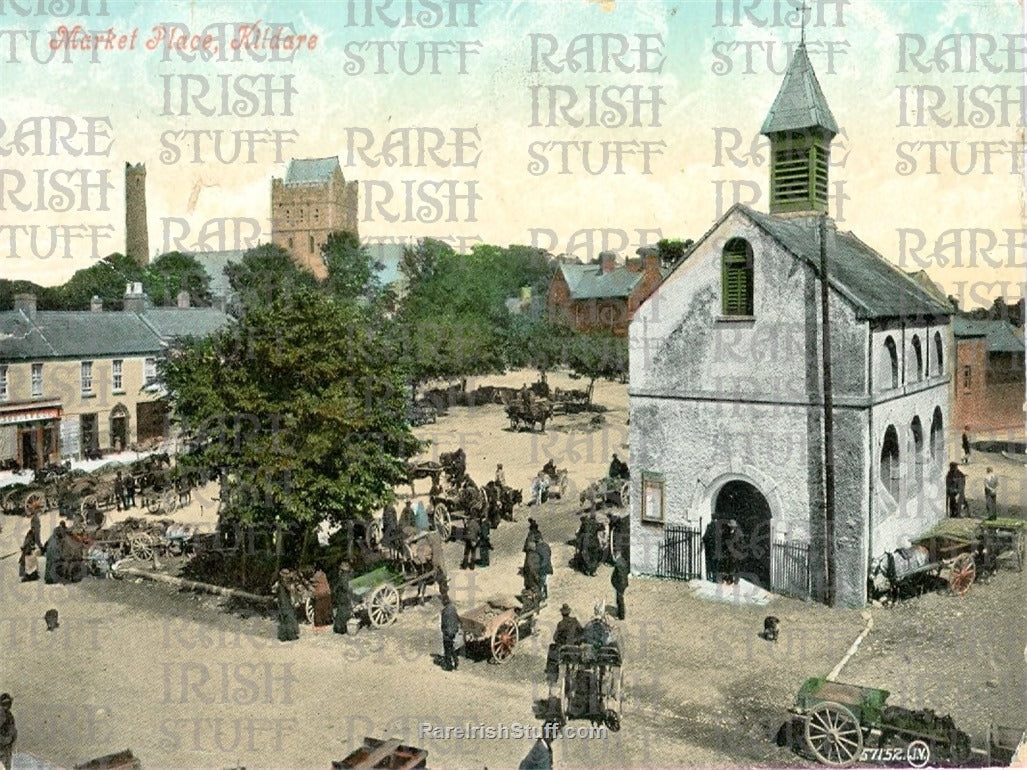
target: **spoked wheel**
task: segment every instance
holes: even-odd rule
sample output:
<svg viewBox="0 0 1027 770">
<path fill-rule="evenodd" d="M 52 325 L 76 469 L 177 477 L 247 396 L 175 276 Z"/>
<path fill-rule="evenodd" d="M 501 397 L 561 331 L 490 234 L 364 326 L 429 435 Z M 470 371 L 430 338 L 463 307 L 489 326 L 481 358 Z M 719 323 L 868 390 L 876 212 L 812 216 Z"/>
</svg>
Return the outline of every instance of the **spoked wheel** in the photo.
<svg viewBox="0 0 1027 770">
<path fill-rule="evenodd" d="M 390 624 L 395 621 L 400 609 L 400 597 L 393 585 L 385 584 L 376 589 L 368 601 L 368 614 L 370 622 L 376 627 L 382 627 Z"/>
<path fill-rule="evenodd" d="M 838 767 L 848 767 L 862 755 L 863 737 L 859 722 L 849 709 L 842 705 L 831 702 L 822 702 L 813 708 L 807 716 L 805 722 L 805 740 L 807 747 L 822 764 Z"/>
<path fill-rule="evenodd" d="M 39 491 L 35 491 L 28 494 L 24 501 L 24 509 L 27 515 L 32 515 L 36 513 L 42 513 L 46 508 L 46 498 L 43 492 Z"/>
<path fill-rule="evenodd" d="M 160 500 L 160 508 L 161 512 L 168 513 L 173 512 L 178 506 L 178 495 L 176 490 L 172 489 L 168 489 L 161 493 Z"/>
<path fill-rule="evenodd" d="M 951 573 L 949 580 L 949 585 L 952 592 L 960 596 L 964 596 L 969 590 L 975 578 L 975 563 L 972 554 L 966 553 L 959 555 L 952 564 Z"/>
<path fill-rule="evenodd" d="M 505 620 L 495 629 L 490 640 L 490 645 L 493 662 L 501 664 L 512 657 L 514 649 L 519 639 L 519 632 L 515 620 Z"/>
<path fill-rule="evenodd" d="M 626 508 L 630 506 L 630 481 L 625 481 L 620 487 L 619 493 L 620 497 L 620 506 Z"/>
<path fill-rule="evenodd" d="M 443 503 L 439 503 L 434 507 L 433 515 L 435 528 L 444 541 L 448 541 L 452 532 L 452 520 L 447 508 Z"/>
<path fill-rule="evenodd" d="M 314 601 L 312 597 L 307 597 L 304 603 L 304 613 L 309 624 L 314 625 L 315 614 L 314 611 Z"/>
<path fill-rule="evenodd" d="M 565 473 L 560 474 L 557 489 L 557 493 L 561 500 L 565 497 L 567 491 L 568 481 L 566 471 Z"/>
<path fill-rule="evenodd" d="M 162 499 L 160 493 L 152 493 L 144 497 L 144 502 L 147 512 L 151 514 L 156 514 L 161 512 Z"/>
<path fill-rule="evenodd" d="M 143 533 L 133 537 L 130 543 L 130 552 L 133 557 L 140 561 L 147 561 L 153 559 L 155 551 L 154 543 L 149 534 Z"/>
</svg>

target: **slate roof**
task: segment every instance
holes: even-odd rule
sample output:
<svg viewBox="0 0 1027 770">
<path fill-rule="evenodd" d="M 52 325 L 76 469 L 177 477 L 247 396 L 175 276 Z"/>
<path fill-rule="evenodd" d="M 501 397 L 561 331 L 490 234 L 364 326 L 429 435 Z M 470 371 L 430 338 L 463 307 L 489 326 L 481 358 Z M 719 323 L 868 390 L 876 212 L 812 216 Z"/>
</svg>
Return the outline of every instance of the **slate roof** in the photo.
<svg viewBox="0 0 1027 770">
<path fill-rule="evenodd" d="M 37 311 L 33 320 L 19 310 L 0 312 L 0 361 L 18 361 L 63 358 L 81 359 L 154 354 L 160 353 L 165 342 L 176 336 L 202 336 L 232 321 L 227 315 L 211 308 L 148 308 L 141 314 L 123 311 Z"/>
<path fill-rule="evenodd" d="M 834 248 L 828 251 L 828 283 L 855 307 L 857 317 L 864 320 L 902 317 L 949 316 L 953 314 L 951 305 L 936 299 L 918 283 L 850 232 L 835 233 Z M 816 216 L 784 218 L 755 211 L 737 203 L 728 213 L 735 210 L 741 211 L 783 247 L 819 270 L 820 251 Z"/>
<path fill-rule="evenodd" d="M 628 298 L 643 276 L 641 272 L 632 272 L 622 265 L 603 275 L 600 264 L 582 264 L 564 263 L 559 268 L 569 288 L 571 299 L 577 300 L 619 298 Z"/>
<path fill-rule="evenodd" d="M 825 129 L 833 135 L 837 134 L 839 129 L 825 98 L 806 52 L 805 44 L 800 44 L 793 57 L 774 102 L 771 107 L 761 130 L 764 135 L 816 127 Z"/>
<path fill-rule="evenodd" d="M 185 308 L 163 307 L 147 309 L 141 316 L 150 328 L 164 341 L 180 337 L 204 337 L 231 323 L 231 317 L 216 308 Z"/>
<path fill-rule="evenodd" d="M 330 181 L 336 168 L 340 168 L 340 164 L 337 156 L 323 158 L 291 159 L 284 180 L 285 184 L 303 184 L 322 183 Z"/>
<path fill-rule="evenodd" d="M 209 289 L 212 297 L 228 297 L 233 293 L 224 270 L 228 264 L 241 262 L 246 252 L 245 250 L 226 250 L 219 251 L 183 252 L 195 259 L 204 269 L 207 273 L 209 278 Z"/>
<path fill-rule="evenodd" d="M 1012 353 L 1023 353 L 1025 349 L 1024 340 L 1018 335 L 1013 325 L 1000 319 L 977 320 L 961 317 L 952 318 L 953 334 L 956 338 L 963 338 L 982 337 L 987 339 L 989 352 Z"/>
</svg>

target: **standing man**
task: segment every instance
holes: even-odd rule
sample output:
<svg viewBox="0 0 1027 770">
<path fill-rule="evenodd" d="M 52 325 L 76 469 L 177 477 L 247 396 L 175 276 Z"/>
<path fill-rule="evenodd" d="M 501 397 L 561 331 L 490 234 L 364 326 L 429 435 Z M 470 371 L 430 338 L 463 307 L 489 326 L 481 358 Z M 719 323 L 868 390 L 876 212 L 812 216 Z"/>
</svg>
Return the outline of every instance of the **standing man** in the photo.
<svg viewBox="0 0 1027 770">
<path fill-rule="evenodd" d="M 969 435 L 968 436 L 969 429 L 968 425 L 964 427 L 961 439 L 962 449 L 963 455 L 962 464 L 966 465 L 969 461 L 971 449 Z"/>
<path fill-rule="evenodd" d="M 135 496 L 136 490 L 136 486 L 134 478 L 132 475 L 128 475 L 124 484 L 124 506 L 125 510 L 128 510 L 130 506 L 134 508 L 136 505 Z"/>
<path fill-rule="evenodd" d="M 994 519 L 997 515 L 997 491 L 999 484 L 998 478 L 994 472 L 992 467 L 987 467 L 984 484 L 986 519 Z"/>
<path fill-rule="evenodd" d="M 464 553 L 461 568 L 474 570 L 477 559 L 477 551 L 481 535 L 481 526 L 477 517 L 471 516 L 465 520 L 463 537 L 464 543 Z"/>
<path fill-rule="evenodd" d="M 525 560 L 521 571 L 522 573 L 525 592 L 531 591 L 537 596 L 541 595 L 541 568 L 539 556 L 536 550 L 534 541 L 532 541 L 525 554 Z"/>
<path fill-rule="evenodd" d="M 961 516 L 963 507 L 965 503 L 965 474 L 959 470 L 957 463 L 950 461 L 950 468 L 946 476 L 946 490 L 948 506 L 948 515 L 953 518 Z"/>
<path fill-rule="evenodd" d="M 492 548 L 492 544 L 490 538 L 490 532 L 491 528 L 483 519 L 480 523 L 479 555 L 479 566 L 486 567 L 490 566 L 490 555 Z"/>
<path fill-rule="evenodd" d="M 409 499 L 407 499 L 399 517 L 399 524 L 401 531 L 408 527 L 410 528 L 417 529 L 416 514 Z"/>
<path fill-rule="evenodd" d="M 542 599 L 548 599 L 548 580 L 550 575 L 553 574 L 551 547 L 539 536 L 536 542 L 536 552 L 539 558 L 540 568 L 541 595 Z"/>
<path fill-rule="evenodd" d="M 708 524 L 702 539 L 706 569 L 706 576 L 708 581 L 713 582 L 718 582 L 719 578 L 720 560 L 719 536 L 720 522 L 717 520 L 713 520 Z"/>
<path fill-rule="evenodd" d="M 41 539 L 41 523 L 39 510 L 37 509 L 32 512 L 30 523 L 30 532 L 34 546 L 41 551 L 43 550 L 43 545 Z"/>
<path fill-rule="evenodd" d="M 495 481 L 501 490 L 506 487 L 505 475 L 502 464 L 497 464 L 496 468 Z"/>
<path fill-rule="evenodd" d="M 295 608 L 290 591 L 286 584 L 289 574 L 287 570 L 281 570 L 277 583 L 278 617 L 278 639 L 283 642 L 294 641 L 299 638 L 299 628 Z"/>
<path fill-rule="evenodd" d="M 443 639 L 443 669 L 447 671 L 454 671 L 458 669 L 458 661 L 455 649 L 455 638 L 460 628 L 459 615 L 448 594 L 443 594 L 444 605 L 441 615 L 441 628 Z"/>
<path fill-rule="evenodd" d="M 125 502 L 125 486 L 121 471 L 117 471 L 114 483 L 114 493 L 116 504 L 116 510 L 119 511 L 126 507 Z"/>
<path fill-rule="evenodd" d="M 629 567 L 622 554 L 618 552 L 615 557 L 613 570 L 611 578 L 611 583 L 615 590 L 616 594 L 616 599 L 617 615 L 618 619 L 623 621 L 625 618 L 625 604 L 624 593 L 628 585 Z"/>
<path fill-rule="evenodd" d="M 15 743 L 17 738 L 17 730 L 11 708 L 13 704 L 13 697 L 7 693 L 3 693 L 0 697 L 0 761 L 7 770 L 11 770 Z"/>
<path fill-rule="evenodd" d="M 348 622 L 352 616 L 352 599 L 350 593 L 349 584 L 352 577 L 351 569 L 348 562 L 342 562 L 339 567 L 337 578 L 333 588 L 333 601 L 335 612 L 333 627 L 334 632 L 338 634 L 348 634 Z"/>
<path fill-rule="evenodd" d="M 584 554 L 584 561 L 585 573 L 590 576 L 595 576 L 600 559 L 602 549 L 599 540 L 599 527 L 593 510 L 584 523 L 585 531 Z"/>
<path fill-rule="evenodd" d="M 390 503 L 383 508 L 382 521 L 382 531 L 383 543 L 386 548 L 395 551 L 398 549 L 398 544 L 402 539 L 400 531 L 395 507 Z"/>
</svg>

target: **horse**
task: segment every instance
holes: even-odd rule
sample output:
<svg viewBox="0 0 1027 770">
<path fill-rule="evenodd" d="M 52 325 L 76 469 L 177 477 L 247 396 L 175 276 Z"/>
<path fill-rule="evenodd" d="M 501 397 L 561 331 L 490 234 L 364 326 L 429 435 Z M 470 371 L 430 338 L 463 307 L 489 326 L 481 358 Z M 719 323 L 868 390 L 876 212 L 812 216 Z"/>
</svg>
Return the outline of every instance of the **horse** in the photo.
<svg viewBox="0 0 1027 770">
<path fill-rule="evenodd" d="M 490 522 L 493 529 L 497 528 L 502 518 L 513 522 L 513 511 L 515 506 L 523 501 L 523 495 L 521 490 L 503 486 L 493 480 L 484 485 L 488 501 L 488 513 Z"/>
</svg>

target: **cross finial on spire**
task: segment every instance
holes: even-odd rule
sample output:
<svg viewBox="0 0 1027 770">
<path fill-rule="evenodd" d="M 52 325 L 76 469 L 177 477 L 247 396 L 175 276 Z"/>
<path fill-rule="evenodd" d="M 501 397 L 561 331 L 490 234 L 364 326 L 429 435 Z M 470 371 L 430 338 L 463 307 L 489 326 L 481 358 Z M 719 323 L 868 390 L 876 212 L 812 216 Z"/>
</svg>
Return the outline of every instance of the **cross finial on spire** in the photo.
<svg viewBox="0 0 1027 770">
<path fill-rule="evenodd" d="M 810 6 L 806 5 L 805 0 L 802 0 L 798 8 L 801 14 L 801 33 L 800 44 L 804 46 L 805 40 L 805 30 L 807 15 L 806 17 L 806 12 L 812 8 Z"/>
</svg>

